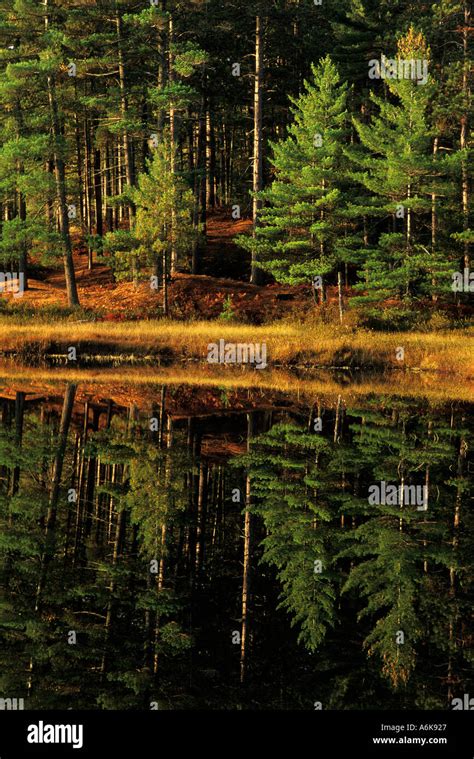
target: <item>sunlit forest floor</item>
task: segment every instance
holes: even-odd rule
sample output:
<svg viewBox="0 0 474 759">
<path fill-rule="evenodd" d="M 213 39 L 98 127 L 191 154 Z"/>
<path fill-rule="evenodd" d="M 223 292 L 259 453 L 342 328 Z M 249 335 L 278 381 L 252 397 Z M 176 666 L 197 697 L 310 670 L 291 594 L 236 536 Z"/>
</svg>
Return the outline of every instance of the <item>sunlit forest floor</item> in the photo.
<svg viewBox="0 0 474 759">
<path fill-rule="evenodd" d="M 175 319 L 212 318 L 219 317 L 226 299 L 230 299 L 236 318 L 254 323 L 260 323 L 300 309 L 308 300 L 309 288 L 294 288 L 273 284 L 258 286 L 248 284 L 250 269 L 248 257 L 233 241 L 234 236 L 248 231 L 251 227 L 251 220 L 229 221 L 227 215 L 219 212 L 208 220 L 205 250 L 201 252 L 200 275 L 192 275 L 180 272 L 173 276 L 169 286 L 170 312 Z M 136 285 L 129 281 L 116 281 L 106 261 L 97 261 L 95 255 L 92 271 L 88 267 L 87 250 L 79 232 L 74 230 L 74 261 L 78 291 L 84 318 L 102 321 L 142 320 L 159 316 L 162 311 L 161 290 L 153 290 L 146 276 Z M 43 320 L 67 318 L 68 312 L 64 273 L 59 265 L 54 268 L 33 266 L 29 278 L 29 289 L 16 301 L 11 294 L 2 296 L 3 301 L 8 300 L 12 317 L 29 319 L 34 310 L 35 317 Z"/>
</svg>

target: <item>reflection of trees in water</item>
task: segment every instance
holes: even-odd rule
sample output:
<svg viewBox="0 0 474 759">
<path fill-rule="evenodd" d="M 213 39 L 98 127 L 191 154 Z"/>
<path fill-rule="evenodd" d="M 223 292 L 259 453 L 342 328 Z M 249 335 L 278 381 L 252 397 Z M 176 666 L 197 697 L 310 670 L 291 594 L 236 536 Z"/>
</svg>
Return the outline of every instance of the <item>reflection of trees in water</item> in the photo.
<svg viewBox="0 0 474 759">
<path fill-rule="evenodd" d="M 315 699 L 326 707 L 369 708 L 380 706 L 444 707 L 455 694 L 469 692 L 472 626 L 472 520 L 469 509 L 469 409 L 460 407 L 436 409 L 386 398 L 366 399 L 361 409 L 346 409 L 341 397 L 331 406 L 319 402 L 306 412 L 299 404 L 286 412 L 268 411 L 173 419 L 166 411 L 166 388 L 159 393 L 154 424 L 133 405 L 125 413 L 109 405 L 78 407 L 74 386 L 67 387 L 60 413 L 48 404 L 29 403 L 23 394 L 4 401 L 0 437 L 0 546 L 3 586 L 0 609 L 2 694 L 19 697 L 30 694 L 32 707 L 148 708 L 153 701 L 161 708 L 310 707 Z M 380 482 L 428 485 L 429 508 L 425 513 L 408 504 L 368 506 L 367 486 Z M 224 439 L 248 450 L 230 462 L 218 443 Z M 315 417 L 323 418 L 323 432 L 313 432 Z M 77 634 L 77 644 L 69 644 L 71 630 Z"/>
</svg>

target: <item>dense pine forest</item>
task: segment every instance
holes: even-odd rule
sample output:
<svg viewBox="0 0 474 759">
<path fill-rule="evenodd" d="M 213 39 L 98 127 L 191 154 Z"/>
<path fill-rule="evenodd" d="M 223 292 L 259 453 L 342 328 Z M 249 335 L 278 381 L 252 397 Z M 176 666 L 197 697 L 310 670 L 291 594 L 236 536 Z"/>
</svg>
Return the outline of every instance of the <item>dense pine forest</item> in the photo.
<svg viewBox="0 0 474 759">
<path fill-rule="evenodd" d="M 432 329 L 467 323 L 470 314 L 472 222 L 473 72 L 473 25 L 469 0 L 429 2 L 354 0 L 268 0 L 250 5 L 233 0 L 73 2 L 10 0 L 0 7 L 0 165 L 1 249 L 4 293 L 18 280 L 24 300 L 2 297 L 2 311 L 31 318 L 43 309 L 64 313 L 82 303 L 86 312 L 114 317 L 113 293 L 137 292 L 128 317 L 225 317 L 264 322 L 266 299 L 245 314 L 239 312 L 238 282 L 248 282 L 280 299 L 281 314 L 318 310 L 336 325 L 352 307 L 356 324 L 378 328 L 412 328 L 424 322 Z M 226 295 L 222 279 L 237 279 L 236 291 Z M 181 303 L 179 287 L 188 276 L 192 285 Z M 111 297 L 99 299 L 101 286 Z"/>
<path fill-rule="evenodd" d="M 472 247 L 474 25 L 470 0 L 95 0 L 0 0 L 0 710 L 305 710 L 474 710 L 473 655 L 472 380 L 474 376 Z"/>
</svg>

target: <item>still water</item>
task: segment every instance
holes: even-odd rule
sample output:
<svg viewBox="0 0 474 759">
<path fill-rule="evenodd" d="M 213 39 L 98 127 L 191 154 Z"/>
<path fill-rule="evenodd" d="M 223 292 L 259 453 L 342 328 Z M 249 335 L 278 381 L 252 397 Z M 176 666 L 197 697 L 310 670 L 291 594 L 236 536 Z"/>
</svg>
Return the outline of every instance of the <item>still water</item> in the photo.
<svg viewBox="0 0 474 759">
<path fill-rule="evenodd" d="M 389 394 L 352 395 L 344 390 L 316 394 L 179 385 L 37 382 L 0 379 L 0 698 L 23 698 L 27 709 L 451 709 L 452 700 L 474 692 L 473 666 L 474 524 L 471 489 L 473 406 L 463 401 L 435 402 Z"/>
</svg>

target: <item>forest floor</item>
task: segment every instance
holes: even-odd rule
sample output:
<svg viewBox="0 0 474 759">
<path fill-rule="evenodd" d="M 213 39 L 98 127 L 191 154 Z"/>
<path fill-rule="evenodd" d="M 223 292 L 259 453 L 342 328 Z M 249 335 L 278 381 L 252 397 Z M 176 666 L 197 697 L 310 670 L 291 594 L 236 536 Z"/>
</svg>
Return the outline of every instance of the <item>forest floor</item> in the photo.
<svg viewBox="0 0 474 759">
<path fill-rule="evenodd" d="M 203 274 L 195 275 L 177 273 L 170 281 L 168 298 L 171 316 L 176 319 L 216 319 L 222 312 L 225 300 L 230 303 L 235 319 L 257 324 L 272 321 L 276 318 L 312 308 L 311 287 L 288 287 L 272 284 L 257 286 L 249 284 L 249 263 L 246 254 L 232 241 L 235 236 L 251 229 L 251 222 L 247 220 L 229 222 L 228 215 L 221 212 L 214 215 L 208 220 L 206 249 L 203 254 L 200 268 Z M 160 317 L 162 312 L 162 293 L 152 289 L 149 281 L 139 282 L 137 286 L 130 282 L 116 282 L 110 268 L 103 263 L 94 263 L 92 270 L 88 269 L 87 251 L 76 238 L 74 260 L 79 297 L 82 309 L 97 321 L 133 321 Z M 41 269 L 29 279 L 29 288 L 21 298 L 15 299 L 11 293 L 1 297 L 8 298 L 15 314 L 29 316 L 35 310 L 35 317 L 46 320 L 56 313 L 60 316 L 67 306 L 64 272 L 58 269 Z"/>
</svg>

